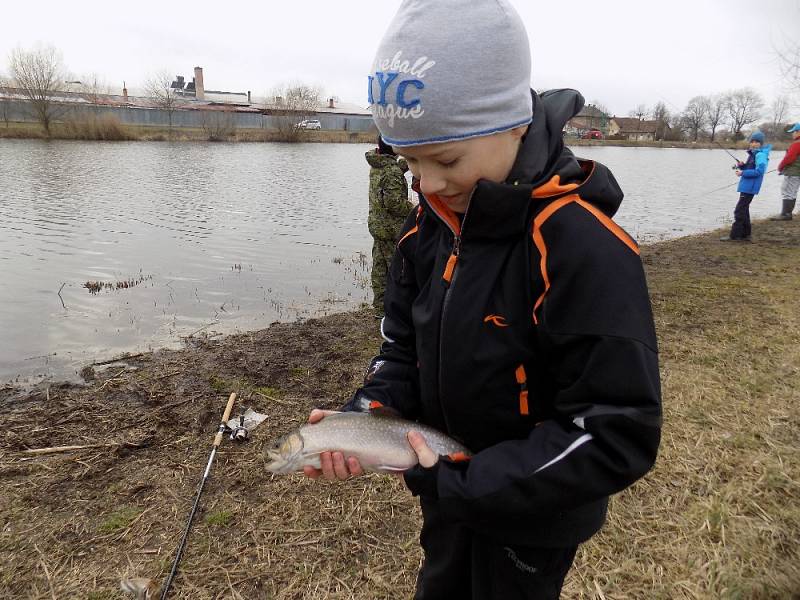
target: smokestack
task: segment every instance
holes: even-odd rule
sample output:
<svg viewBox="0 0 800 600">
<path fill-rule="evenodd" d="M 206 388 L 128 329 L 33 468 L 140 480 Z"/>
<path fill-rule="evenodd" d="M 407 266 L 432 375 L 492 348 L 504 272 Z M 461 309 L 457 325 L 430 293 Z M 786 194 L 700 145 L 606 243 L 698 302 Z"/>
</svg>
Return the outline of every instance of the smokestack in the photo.
<svg viewBox="0 0 800 600">
<path fill-rule="evenodd" d="M 330 98 L 329 99 L 329 105 L 328 107 L 332 109 L 335 108 L 334 98 L 332 97 Z"/>
<path fill-rule="evenodd" d="M 251 102 L 251 91 L 249 91 L 247 92 L 248 104 L 252 103 Z"/>
<path fill-rule="evenodd" d="M 123 95 L 124 102 L 127 103 L 128 101 L 128 92 L 125 81 L 123 83 L 122 95 Z"/>
<path fill-rule="evenodd" d="M 195 98 L 200 100 L 204 99 L 204 92 L 203 71 L 201 67 L 194 67 L 195 87 Z"/>
</svg>

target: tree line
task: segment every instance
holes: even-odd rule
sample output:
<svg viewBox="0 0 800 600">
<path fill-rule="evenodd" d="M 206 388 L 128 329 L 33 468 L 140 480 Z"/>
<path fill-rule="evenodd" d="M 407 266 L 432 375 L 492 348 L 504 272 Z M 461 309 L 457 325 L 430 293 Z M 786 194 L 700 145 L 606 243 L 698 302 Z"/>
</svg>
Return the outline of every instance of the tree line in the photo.
<svg viewBox="0 0 800 600">
<path fill-rule="evenodd" d="M 663 101 L 659 101 L 651 108 L 640 104 L 629 112 L 629 116 L 656 122 L 655 138 L 673 141 L 684 140 L 697 141 L 701 139 L 713 142 L 720 136 L 735 141 L 744 139 L 743 130 L 755 124 L 768 137 L 779 140 L 784 136 L 791 106 L 790 95 L 779 96 L 767 107 L 761 94 L 750 86 L 714 95 L 702 95 L 691 98 L 684 109 L 671 112 Z"/>
<path fill-rule="evenodd" d="M 42 127 L 46 136 L 50 136 L 53 122 L 62 118 L 68 110 L 74 120 L 76 108 L 63 103 L 64 96 L 75 92 L 92 104 L 97 104 L 101 97 L 111 95 L 111 86 L 95 73 L 78 77 L 70 74 L 64 64 L 61 53 L 53 46 L 38 46 L 31 49 L 14 48 L 9 57 L 9 79 L 0 75 L 0 88 L 13 89 L 27 100 L 32 116 Z M 266 96 L 263 108 L 271 114 L 280 139 L 291 141 L 298 139 L 304 132 L 298 125 L 300 121 L 317 113 L 323 93 L 319 87 L 297 82 L 278 85 Z M 167 114 L 169 132 L 173 127 L 173 115 L 186 98 L 181 89 L 175 85 L 173 76 L 165 69 L 152 74 L 143 84 L 143 93 L 153 105 L 163 110 Z M 223 139 L 235 133 L 235 123 L 231 113 L 222 111 L 203 111 L 202 127 L 210 139 Z M 0 95 L 0 117 L 8 128 L 10 119 L 9 94 Z"/>
</svg>

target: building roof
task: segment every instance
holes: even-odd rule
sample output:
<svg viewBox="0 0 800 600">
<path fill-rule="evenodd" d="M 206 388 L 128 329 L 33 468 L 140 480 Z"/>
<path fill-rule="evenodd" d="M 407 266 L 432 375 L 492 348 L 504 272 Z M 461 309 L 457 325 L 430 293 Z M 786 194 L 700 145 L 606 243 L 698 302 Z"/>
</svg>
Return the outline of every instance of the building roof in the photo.
<svg viewBox="0 0 800 600">
<path fill-rule="evenodd" d="M 659 122 L 657 121 L 640 120 L 635 117 L 616 117 L 615 115 L 612 119 L 620 129 L 620 133 L 656 133 Z"/>
</svg>

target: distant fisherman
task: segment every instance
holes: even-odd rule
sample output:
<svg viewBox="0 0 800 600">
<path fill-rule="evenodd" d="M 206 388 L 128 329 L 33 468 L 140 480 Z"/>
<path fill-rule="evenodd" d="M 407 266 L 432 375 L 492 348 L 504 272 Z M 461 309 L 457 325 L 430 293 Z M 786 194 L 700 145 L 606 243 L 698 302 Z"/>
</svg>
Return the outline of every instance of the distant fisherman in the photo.
<svg viewBox="0 0 800 600">
<path fill-rule="evenodd" d="M 800 187 L 800 123 L 796 123 L 786 132 L 792 134 L 793 142 L 787 150 L 786 154 L 778 166 L 778 173 L 785 177 L 781 186 L 782 209 L 780 214 L 769 219 L 775 221 L 792 220 L 792 213 L 795 207 L 798 190 Z"/>
<path fill-rule="evenodd" d="M 771 145 L 764 146 L 765 138 L 763 132 L 757 131 L 750 135 L 747 161 L 737 163 L 736 175 L 741 178 L 737 190 L 740 196 L 734 211 L 734 221 L 729 235 L 721 238 L 721 241 L 751 242 L 751 223 L 749 209 L 750 204 L 755 196 L 759 193 L 764 176 L 766 172 Z"/>
<path fill-rule="evenodd" d="M 379 137 L 378 148 L 368 151 L 365 156 L 370 166 L 369 205 L 368 228 L 374 240 L 372 252 L 373 261 L 371 279 L 373 291 L 373 307 L 377 317 L 382 317 L 384 312 L 383 299 L 389 267 L 402 226 L 413 206 L 408 200 L 408 188 L 404 173 L 409 169 L 404 159 L 399 161 L 392 148 Z"/>
</svg>

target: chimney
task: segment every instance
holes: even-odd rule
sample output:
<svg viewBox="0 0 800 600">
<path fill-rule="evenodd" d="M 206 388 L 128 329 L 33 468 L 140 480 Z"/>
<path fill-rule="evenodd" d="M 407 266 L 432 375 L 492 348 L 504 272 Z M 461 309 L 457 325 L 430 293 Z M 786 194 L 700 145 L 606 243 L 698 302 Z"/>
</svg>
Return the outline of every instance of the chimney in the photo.
<svg viewBox="0 0 800 600">
<path fill-rule="evenodd" d="M 123 82 L 123 86 L 122 93 L 124 102 L 127 103 L 128 101 L 128 92 L 125 81 Z"/>
<path fill-rule="evenodd" d="M 201 67 L 194 67 L 195 81 L 195 98 L 199 100 L 204 100 L 204 92 L 203 71 Z"/>
<path fill-rule="evenodd" d="M 334 99 L 332 96 L 329 100 L 328 108 L 332 108 L 331 109 L 335 108 L 335 104 Z"/>
<path fill-rule="evenodd" d="M 251 102 L 251 91 L 249 91 L 247 92 L 248 104 L 252 103 Z"/>
</svg>

